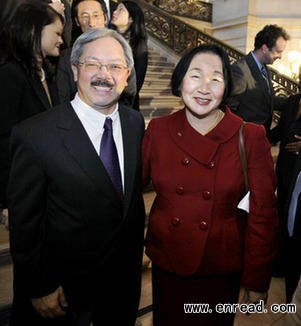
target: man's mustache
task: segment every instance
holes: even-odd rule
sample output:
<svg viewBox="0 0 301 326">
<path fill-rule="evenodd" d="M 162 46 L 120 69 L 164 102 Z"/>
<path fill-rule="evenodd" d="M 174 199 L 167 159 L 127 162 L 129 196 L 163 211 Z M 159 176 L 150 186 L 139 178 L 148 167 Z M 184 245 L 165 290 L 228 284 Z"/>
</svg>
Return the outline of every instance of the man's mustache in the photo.
<svg viewBox="0 0 301 326">
<path fill-rule="evenodd" d="M 93 80 L 91 83 L 92 86 L 99 86 L 110 87 L 110 88 L 114 86 L 115 85 L 111 82 L 107 80 L 103 80 L 97 79 L 98 80 Z"/>
</svg>

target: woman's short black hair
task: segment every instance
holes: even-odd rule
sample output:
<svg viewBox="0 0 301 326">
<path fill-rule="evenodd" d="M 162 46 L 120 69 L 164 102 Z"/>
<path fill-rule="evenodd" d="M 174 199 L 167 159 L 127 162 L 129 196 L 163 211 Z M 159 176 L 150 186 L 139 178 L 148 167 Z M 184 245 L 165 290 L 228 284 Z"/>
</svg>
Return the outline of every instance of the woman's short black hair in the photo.
<svg viewBox="0 0 301 326">
<path fill-rule="evenodd" d="M 229 58 L 226 52 L 219 46 L 211 44 L 207 44 L 205 45 L 201 45 L 190 50 L 182 57 L 176 66 L 173 72 L 171 80 L 171 86 L 173 95 L 181 97 L 181 85 L 185 75 L 192 61 L 195 56 L 201 53 L 211 53 L 217 55 L 221 59 L 222 63 L 223 75 L 225 83 L 225 89 L 222 101 L 223 105 L 229 96 L 232 90 L 232 80 L 230 63 Z"/>
</svg>

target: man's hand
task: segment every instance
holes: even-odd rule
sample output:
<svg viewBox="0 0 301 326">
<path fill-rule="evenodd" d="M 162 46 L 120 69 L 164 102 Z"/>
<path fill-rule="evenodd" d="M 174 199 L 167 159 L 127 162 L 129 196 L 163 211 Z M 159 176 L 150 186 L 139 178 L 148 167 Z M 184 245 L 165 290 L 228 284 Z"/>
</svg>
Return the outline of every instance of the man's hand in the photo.
<svg viewBox="0 0 301 326">
<path fill-rule="evenodd" d="M 31 300 L 32 304 L 39 314 L 46 318 L 53 318 L 65 315 L 65 311 L 64 310 L 62 310 L 68 306 L 64 293 L 63 289 L 60 285 L 54 292 L 46 296 L 39 298 L 33 299 Z"/>
<path fill-rule="evenodd" d="M 301 149 L 301 136 L 295 135 L 293 136 L 299 141 L 293 142 L 286 144 L 285 149 L 290 152 L 295 154 L 298 155 Z"/>
</svg>

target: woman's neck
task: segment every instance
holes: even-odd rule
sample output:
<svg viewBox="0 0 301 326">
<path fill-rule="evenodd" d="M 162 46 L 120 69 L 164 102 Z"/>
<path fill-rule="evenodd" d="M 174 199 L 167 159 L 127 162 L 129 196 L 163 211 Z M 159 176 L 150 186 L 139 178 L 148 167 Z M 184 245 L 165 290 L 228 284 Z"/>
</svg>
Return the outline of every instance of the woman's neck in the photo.
<svg viewBox="0 0 301 326">
<path fill-rule="evenodd" d="M 217 126 L 224 116 L 224 112 L 219 109 L 217 109 L 211 114 L 207 116 L 199 116 L 195 114 L 188 109 L 186 107 L 186 116 L 189 123 L 196 131 L 203 135 L 207 134 L 211 131 Z"/>
<path fill-rule="evenodd" d="M 125 25 L 119 26 L 118 25 L 117 29 L 120 34 L 125 34 L 128 30 L 130 26 L 130 24 Z"/>
</svg>

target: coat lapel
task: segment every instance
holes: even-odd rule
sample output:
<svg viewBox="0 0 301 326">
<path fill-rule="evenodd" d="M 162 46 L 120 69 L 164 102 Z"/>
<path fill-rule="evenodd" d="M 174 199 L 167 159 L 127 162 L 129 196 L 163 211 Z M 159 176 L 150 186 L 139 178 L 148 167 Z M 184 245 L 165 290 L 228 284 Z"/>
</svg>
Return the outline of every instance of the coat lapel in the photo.
<svg viewBox="0 0 301 326">
<path fill-rule="evenodd" d="M 187 120 L 185 113 L 185 109 L 184 109 L 172 115 L 174 120 L 170 119 L 169 122 L 169 131 L 172 139 L 181 149 L 181 150 L 201 163 L 209 166 L 213 160 L 216 153 L 220 146 L 220 144 L 225 142 L 232 137 L 238 130 L 241 124 L 242 119 L 232 114 L 228 108 L 224 117 L 221 121 L 211 132 L 204 136 L 202 135 L 192 128 Z M 200 143 L 202 147 L 200 150 Z"/>
<path fill-rule="evenodd" d="M 45 108 L 45 110 L 47 110 L 51 108 L 48 98 L 44 89 L 41 83 L 38 79 L 34 77 L 30 77 L 29 80 L 29 82 L 35 93 L 42 103 Z"/>
<path fill-rule="evenodd" d="M 260 87 L 269 106 L 271 105 L 271 97 L 269 93 L 268 87 L 265 80 L 264 79 L 251 53 L 249 53 L 246 57 L 246 61 L 250 69 L 253 78 L 262 86 Z M 270 83 L 271 89 L 272 91 L 272 86 Z"/>
<path fill-rule="evenodd" d="M 73 109 L 70 103 L 65 106 L 59 106 L 60 111 L 57 125 L 64 145 L 74 159 L 89 178 L 94 186 L 96 191 L 102 190 L 102 194 L 104 188 L 108 188 L 108 192 L 112 193 L 118 197 L 118 195 L 113 184 L 91 142 L 85 130 Z"/>
<path fill-rule="evenodd" d="M 120 104 L 119 111 L 121 125 L 123 141 L 124 159 L 124 215 L 126 215 L 127 210 L 128 210 L 133 191 L 135 175 L 136 172 L 138 159 L 139 159 L 137 151 L 139 144 L 137 144 L 138 136 L 136 133 L 137 128 L 134 124 L 133 119 L 129 115 L 125 107 Z"/>
</svg>

